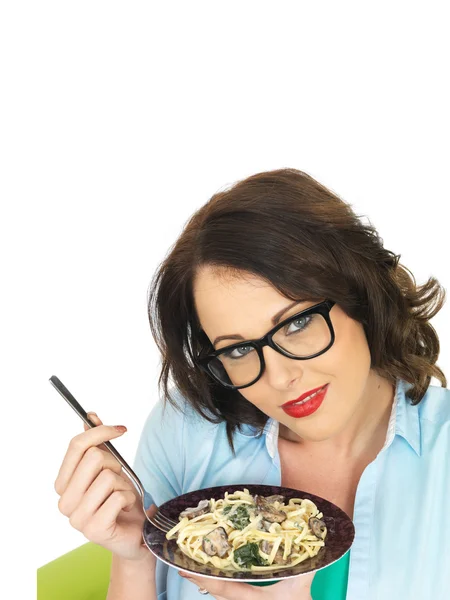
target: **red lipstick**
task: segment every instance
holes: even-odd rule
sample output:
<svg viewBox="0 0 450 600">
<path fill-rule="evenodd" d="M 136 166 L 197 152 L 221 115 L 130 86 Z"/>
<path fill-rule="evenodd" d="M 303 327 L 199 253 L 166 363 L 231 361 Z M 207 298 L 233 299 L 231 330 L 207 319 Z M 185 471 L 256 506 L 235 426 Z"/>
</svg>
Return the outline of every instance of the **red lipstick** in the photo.
<svg viewBox="0 0 450 600">
<path fill-rule="evenodd" d="M 324 399 L 328 389 L 329 384 L 311 390 L 303 394 L 298 398 L 282 405 L 281 408 L 290 416 L 296 418 L 300 418 L 308 416 L 317 411 Z M 311 398 L 305 401 L 309 396 L 313 396 Z"/>
</svg>

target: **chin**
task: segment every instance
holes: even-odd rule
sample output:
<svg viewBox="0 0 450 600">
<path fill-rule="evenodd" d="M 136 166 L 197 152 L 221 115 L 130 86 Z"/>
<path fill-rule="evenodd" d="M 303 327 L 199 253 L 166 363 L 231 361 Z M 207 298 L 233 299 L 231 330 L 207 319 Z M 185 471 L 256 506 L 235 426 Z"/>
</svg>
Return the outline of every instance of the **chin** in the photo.
<svg viewBox="0 0 450 600">
<path fill-rule="evenodd" d="M 314 442 L 322 442 L 331 439 L 333 436 L 333 434 L 322 434 L 320 435 L 316 435 L 314 436 L 310 435 L 306 436 L 302 436 L 303 441 Z"/>
<path fill-rule="evenodd" d="M 302 440 L 310 442 L 320 442 L 328 440 L 334 437 L 340 430 L 336 428 L 331 429 L 327 428 L 311 428 L 301 432 L 297 430 L 294 431 Z"/>
</svg>

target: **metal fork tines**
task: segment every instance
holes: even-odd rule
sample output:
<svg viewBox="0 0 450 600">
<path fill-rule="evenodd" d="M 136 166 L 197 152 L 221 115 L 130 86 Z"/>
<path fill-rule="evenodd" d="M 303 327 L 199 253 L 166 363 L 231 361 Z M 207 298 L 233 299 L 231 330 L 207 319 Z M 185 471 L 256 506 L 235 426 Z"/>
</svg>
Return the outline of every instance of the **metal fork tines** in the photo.
<svg viewBox="0 0 450 600">
<path fill-rule="evenodd" d="M 152 517 L 148 517 L 154 526 L 166 533 L 178 524 L 176 522 L 162 514 L 159 509 Z"/>
</svg>

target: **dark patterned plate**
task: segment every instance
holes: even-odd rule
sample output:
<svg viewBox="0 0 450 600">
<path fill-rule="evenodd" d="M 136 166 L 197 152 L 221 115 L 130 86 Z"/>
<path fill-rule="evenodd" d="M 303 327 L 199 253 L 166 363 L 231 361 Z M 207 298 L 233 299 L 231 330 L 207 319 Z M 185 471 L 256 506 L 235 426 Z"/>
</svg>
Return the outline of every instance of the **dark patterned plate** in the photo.
<svg viewBox="0 0 450 600">
<path fill-rule="evenodd" d="M 307 559 L 292 568 L 280 568 L 279 570 L 261 573 L 252 573 L 248 571 L 223 571 L 211 565 L 203 565 L 186 556 L 178 547 L 175 539 L 167 540 L 164 533 L 155 527 L 147 520 L 144 526 L 143 533 L 144 541 L 148 548 L 158 559 L 175 568 L 216 579 L 223 579 L 243 581 L 248 582 L 271 581 L 294 577 L 319 570 L 339 560 L 350 548 L 354 539 L 355 531 L 353 523 L 346 513 L 330 502 L 318 496 L 294 489 L 276 486 L 245 484 L 207 488 L 187 493 L 177 497 L 163 504 L 159 507 L 162 513 L 177 522 L 179 513 L 187 508 L 197 506 L 200 500 L 213 498 L 217 499 L 223 498 L 226 492 L 230 493 L 247 488 L 252 495 L 270 496 L 281 493 L 289 502 L 290 498 L 305 498 L 314 502 L 320 511 L 327 526 L 327 534 L 324 545 L 316 556 Z"/>
</svg>

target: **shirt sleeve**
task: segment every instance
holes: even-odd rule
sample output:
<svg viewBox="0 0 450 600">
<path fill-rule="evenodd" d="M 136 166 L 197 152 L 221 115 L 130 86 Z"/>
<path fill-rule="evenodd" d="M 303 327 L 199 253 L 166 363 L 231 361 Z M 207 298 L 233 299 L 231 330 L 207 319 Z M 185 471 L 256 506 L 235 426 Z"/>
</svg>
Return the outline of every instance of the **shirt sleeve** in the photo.
<svg viewBox="0 0 450 600">
<path fill-rule="evenodd" d="M 182 493 L 182 474 L 184 470 L 183 447 L 184 424 L 185 420 L 183 409 L 177 410 L 167 401 L 165 405 L 161 398 L 151 411 L 146 420 L 139 441 L 134 461 L 133 467 L 145 490 L 145 508 L 147 509 L 152 503 L 158 506 Z"/>
</svg>

